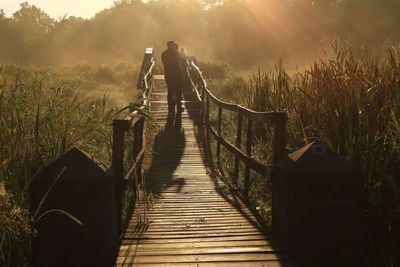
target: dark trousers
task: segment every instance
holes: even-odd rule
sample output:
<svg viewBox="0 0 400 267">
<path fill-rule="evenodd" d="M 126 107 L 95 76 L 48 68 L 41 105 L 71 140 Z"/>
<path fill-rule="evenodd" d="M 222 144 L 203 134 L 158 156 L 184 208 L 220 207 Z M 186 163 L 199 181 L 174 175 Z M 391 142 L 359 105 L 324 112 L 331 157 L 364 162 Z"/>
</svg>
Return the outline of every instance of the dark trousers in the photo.
<svg viewBox="0 0 400 267">
<path fill-rule="evenodd" d="M 175 105 L 179 107 L 181 106 L 182 96 L 182 78 L 176 78 L 166 77 L 166 81 L 168 90 L 167 100 L 168 98 L 168 107 L 169 111 L 171 111 L 175 109 Z"/>
</svg>

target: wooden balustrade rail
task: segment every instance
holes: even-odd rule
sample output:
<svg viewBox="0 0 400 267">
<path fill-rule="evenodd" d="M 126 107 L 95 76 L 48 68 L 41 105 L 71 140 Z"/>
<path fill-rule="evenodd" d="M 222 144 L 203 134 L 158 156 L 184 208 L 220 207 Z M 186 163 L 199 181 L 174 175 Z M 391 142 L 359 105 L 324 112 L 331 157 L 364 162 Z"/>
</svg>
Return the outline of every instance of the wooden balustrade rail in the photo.
<svg viewBox="0 0 400 267">
<path fill-rule="evenodd" d="M 207 131 L 207 140 L 211 134 L 217 142 L 216 155 L 218 164 L 221 158 L 221 146 L 225 147 L 227 150 L 235 156 L 235 162 L 233 175 L 234 183 L 237 184 L 239 173 L 239 164 L 241 160 L 245 165 L 244 190 L 244 195 L 248 197 L 250 180 L 250 170 L 253 170 L 261 175 L 266 176 L 270 168 L 252 157 L 253 133 L 253 122 L 259 122 L 266 123 L 273 128 L 273 168 L 279 160 L 287 154 L 286 147 L 286 130 L 287 112 L 257 112 L 236 104 L 228 103 L 217 98 L 209 89 L 199 67 L 192 61 L 189 65 L 188 69 L 189 77 L 193 86 L 195 96 L 201 107 L 201 120 L 205 123 Z M 235 144 L 232 144 L 222 136 L 222 116 L 224 111 L 228 111 L 236 113 L 237 117 L 236 136 Z M 210 122 L 210 104 L 211 100 L 218 107 L 217 124 L 217 130 Z M 242 129 L 244 119 L 247 119 L 246 139 L 245 150 L 242 151 Z"/>
<path fill-rule="evenodd" d="M 239 165 L 241 161 L 245 164 L 244 179 L 244 195 L 248 196 L 250 181 L 250 171 L 252 170 L 264 176 L 271 170 L 271 166 L 266 165 L 252 157 L 253 135 L 254 122 L 268 123 L 273 129 L 273 168 L 280 159 L 286 155 L 286 130 L 287 112 L 257 112 L 236 104 L 229 103 L 221 100 L 214 96 L 208 88 L 205 80 L 199 68 L 194 62 L 190 62 L 188 69 L 188 75 L 193 86 L 194 95 L 201 107 L 201 121 L 205 122 L 207 133 L 207 138 L 209 141 L 211 135 L 216 140 L 217 144 L 216 152 L 217 162 L 221 161 L 221 146 L 234 155 L 235 159 L 233 178 L 235 184 L 237 184 L 239 173 Z M 144 156 L 145 146 L 145 119 L 140 115 L 138 109 L 131 112 L 128 118 L 120 120 L 114 120 L 113 125 L 113 135 L 112 168 L 115 178 L 116 206 L 119 229 L 120 235 L 125 223 L 121 220 L 124 208 L 123 195 L 126 190 L 135 190 L 137 183 L 141 178 L 141 167 Z M 152 76 L 155 63 L 152 49 L 146 49 L 139 78 L 138 89 L 143 90 L 142 95 L 141 109 L 147 107 L 153 84 Z M 224 111 L 229 111 L 237 114 L 236 137 L 235 144 L 230 143 L 222 134 L 222 116 Z M 125 133 L 130 131 L 134 137 L 132 152 L 130 156 L 133 162 L 126 172 L 124 172 L 124 161 Z M 218 107 L 217 126 L 217 130 L 210 122 L 210 102 L 212 102 Z M 244 120 L 247 120 L 246 139 L 246 143 L 242 149 L 242 136 Z M 128 181 L 132 181 L 135 178 L 133 188 L 127 188 Z M 128 212 L 133 212 L 133 207 L 127 207 Z"/>
<path fill-rule="evenodd" d="M 138 83 L 138 89 L 143 90 L 141 103 L 140 107 L 135 110 L 130 109 L 130 114 L 124 119 L 117 119 L 113 121 L 113 134 L 112 157 L 112 168 L 115 180 L 114 183 L 116 203 L 117 221 L 119 236 L 123 233 L 123 228 L 127 226 L 127 221 L 122 221 L 123 212 L 125 208 L 125 212 L 129 214 L 126 219 L 128 221 L 133 210 L 135 202 L 135 195 L 138 183 L 142 178 L 142 164 L 145 152 L 145 118 L 140 115 L 140 109 L 145 109 L 148 105 L 148 100 L 153 88 L 153 81 L 152 76 L 155 63 L 152 48 L 147 48 L 144 57 Z M 124 171 L 125 159 L 125 152 L 126 134 L 128 131 L 133 137 L 133 143 L 129 145 L 131 149 L 129 157 L 132 164 L 127 171 Z M 128 207 L 125 207 L 123 202 L 125 190 L 129 190 L 134 196 Z M 133 186 L 129 187 L 127 185 L 133 178 Z"/>
</svg>

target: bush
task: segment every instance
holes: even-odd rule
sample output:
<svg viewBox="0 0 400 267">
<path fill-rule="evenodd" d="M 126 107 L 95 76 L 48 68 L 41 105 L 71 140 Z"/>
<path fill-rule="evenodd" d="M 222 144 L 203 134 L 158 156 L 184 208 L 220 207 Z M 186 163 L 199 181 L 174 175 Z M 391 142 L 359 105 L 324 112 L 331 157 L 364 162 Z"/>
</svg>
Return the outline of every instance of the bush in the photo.
<svg viewBox="0 0 400 267">
<path fill-rule="evenodd" d="M 30 246 L 29 237 L 31 234 L 29 215 L 26 209 L 19 207 L 8 193 L 1 191 L 0 194 L 0 227 L 1 231 L 0 236 L 0 240 L 2 240 L 0 248 L 0 260 L 1 266 L 26 266 L 30 258 Z"/>
<path fill-rule="evenodd" d="M 230 70 L 227 64 L 222 63 L 218 62 L 199 62 L 199 67 L 203 74 L 203 75 L 209 79 L 217 79 L 222 80 L 226 78 L 227 78 L 228 74 L 229 74 Z"/>
<path fill-rule="evenodd" d="M 103 66 L 99 66 L 95 72 L 94 77 L 94 78 L 97 82 L 108 83 L 108 84 L 115 83 L 115 76 L 113 71 L 108 67 Z"/>
<path fill-rule="evenodd" d="M 218 97 L 235 102 L 257 111 L 285 110 L 289 113 L 288 128 L 288 150 L 293 151 L 316 139 L 321 139 L 326 142 L 336 151 L 357 163 L 364 171 L 366 175 L 365 188 L 368 211 L 377 214 L 400 214 L 400 145 L 400 48 L 394 48 L 386 51 L 385 55 L 370 54 L 367 50 L 358 50 L 337 42 L 333 44 L 333 56 L 319 59 L 307 69 L 289 76 L 285 70 L 283 63 L 278 64 L 275 70 L 267 73 L 260 70 L 245 80 L 235 77 L 225 81 L 213 81 L 208 84 Z M 259 128 L 255 132 L 254 157 L 267 163 L 271 155 L 266 152 L 270 146 L 265 129 Z M 225 136 L 235 136 L 235 120 L 231 118 L 231 132 Z M 255 199 L 264 198 L 256 194 Z"/>
<path fill-rule="evenodd" d="M 110 166 L 110 151 L 111 129 L 110 124 L 115 112 L 107 106 L 107 98 L 89 98 L 80 96 L 76 88 L 69 84 L 59 83 L 58 76 L 53 73 L 34 72 L 26 70 L 17 70 L 13 78 L 9 71 L 0 82 L 0 224 L 1 228 L 0 245 L 0 266 L 23 266 L 28 265 L 30 252 L 30 219 L 28 211 L 28 186 L 32 177 L 38 170 L 57 158 L 74 146 L 79 147 L 88 152 L 108 166 Z"/>
</svg>

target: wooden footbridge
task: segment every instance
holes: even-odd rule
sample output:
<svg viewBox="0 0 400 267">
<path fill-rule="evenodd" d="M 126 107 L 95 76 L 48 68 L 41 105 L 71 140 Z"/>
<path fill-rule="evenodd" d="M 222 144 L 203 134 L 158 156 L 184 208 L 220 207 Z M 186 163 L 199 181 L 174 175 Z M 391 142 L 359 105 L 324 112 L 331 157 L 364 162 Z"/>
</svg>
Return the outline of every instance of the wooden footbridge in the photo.
<svg viewBox="0 0 400 267">
<path fill-rule="evenodd" d="M 61 216 L 49 216 L 36 223 L 37 234 L 32 240 L 32 266 L 43 267 L 97 266 L 101 267 L 120 266 L 295 266 L 292 259 L 305 266 L 365 266 L 365 262 L 356 252 L 363 248 L 362 219 L 362 173 L 352 163 L 336 154 L 323 142 L 314 142 L 288 155 L 286 151 L 286 126 L 287 114 L 283 112 L 256 112 L 241 106 L 221 101 L 213 95 L 194 59 L 186 61 L 184 77 L 184 111 L 169 116 L 167 110 L 167 89 L 163 75 L 157 74 L 152 49 L 146 49 L 138 84 L 142 99 L 139 103 L 130 105 L 127 117 L 113 121 L 112 162 L 110 169 L 105 167 L 81 149 L 73 148 L 39 172 L 30 184 L 30 211 L 34 217 L 39 210 L 47 210 L 43 214 L 66 211 L 80 219 L 82 224 L 74 223 Z M 266 211 L 265 202 L 271 209 L 271 232 L 258 214 L 259 210 Z M 262 151 L 268 160 L 260 161 L 255 156 L 258 143 L 262 143 Z M 261 194 L 266 199 L 256 200 Z M 258 211 L 256 205 L 262 206 Z"/>
<path fill-rule="evenodd" d="M 120 246 L 115 266 L 294 266 L 286 254 L 273 239 L 260 219 L 246 204 L 242 197 L 248 192 L 226 194 L 220 189 L 228 186 L 220 179 L 212 163 L 206 138 L 217 137 L 217 158 L 223 145 L 236 156 L 236 166 L 234 175 L 238 175 L 239 161 L 244 161 L 246 168 L 245 174 L 248 178 L 250 168 L 260 173 L 265 173 L 267 167 L 251 158 L 251 123 L 248 127 L 247 146 L 247 153 L 240 151 L 241 128 L 235 147 L 221 137 L 221 113 L 225 108 L 239 113 L 239 129 L 244 117 L 250 121 L 261 119 L 282 122 L 276 123 L 275 132 L 284 131 L 285 113 L 257 113 L 238 106 L 219 101 L 208 90 L 204 80 L 194 62 L 190 62 L 184 97 L 185 111 L 168 117 L 165 76 L 153 74 L 154 61 L 152 55 L 152 51 L 148 49 L 143 64 L 139 85 L 144 91 L 144 104 L 148 105 L 152 122 L 147 127 L 140 109 L 133 112 L 131 118 L 114 122 L 114 149 L 113 168 L 125 185 L 119 186 L 121 203 L 119 211 L 122 218 Z M 133 151 L 128 153 L 133 159 L 133 165 L 125 174 L 123 164 L 124 132 L 131 132 L 135 143 Z M 219 116 L 218 129 L 214 130 L 209 122 L 209 100 L 218 101 L 219 107 Z M 146 184 L 147 192 L 142 191 L 130 198 L 126 194 L 127 187 L 134 188 Z M 275 141 L 275 156 L 280 157 L 279 153 L 284 153 L 284 138 Z M 137 200 L 132 213 L 128 201 L 135 202 Z"/>
</svg>

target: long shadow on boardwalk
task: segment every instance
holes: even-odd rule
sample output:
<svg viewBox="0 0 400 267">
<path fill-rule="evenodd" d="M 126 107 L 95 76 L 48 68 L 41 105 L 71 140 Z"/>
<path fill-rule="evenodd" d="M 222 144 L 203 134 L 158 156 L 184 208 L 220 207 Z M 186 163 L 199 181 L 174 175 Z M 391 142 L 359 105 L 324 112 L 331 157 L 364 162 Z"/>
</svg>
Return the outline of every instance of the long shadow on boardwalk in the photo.
<svg viewBox="0 0 400 267">
<path fill-rule="evenodd" d="M 281 249 L 276 242 L 275 242 L 266 226 L 266 224 L 259 214 L 251 207 L 249 203 L 237 190 L 232 188 L 226 181 L 228 177 L 224 176 L 223 171 L 220 166 L 213 161 L 213 153 L 207 138 L 207 125 L 201 120 L 200 115 L 201 109 L 194 99 L 194 96 L 190 89 L 186 88 L 184 91 L 184 96 L 186 100 L 193 100 L 192 104 L 196 107 L 188 108 L 188 112 L 195 125 L 195 134 L 198 145 L 203 154 L 203 161 L 207 169 L 210 174 L 216 190 L 220 196 L 224 198 L 226 202 L 230 204 L 252 225 L 258 229 L 263 233 L 266 239 L 270 241 L 271 247 L 275 247 L 279 260 L 280 256 L 279 252 Z M 297 265 L 291 261 L 288 261 L 287 257 L 284 256 L 280 261 L 280 267 L 292 267 Z M 243 202 L 249 209 L 243 209 L 242 204 Z M 250 211 L 254 218 L 251 218 L 246 211 Z M 229 193 L 226 193 L 226 185 L 229 189 Z M 210 132 L 210 138 L 213 138 L 211 134 Z"/>
<path fill-rule="evenodd" d="M 185 135 L 184 130 L 182 127 L 182 113 L 178 113 L 172 116 L 168 116 L 163 131 L 159 131 L 155 137 L 152 151 L 153 153 L 151 164 L 145 175 L 150 182 L 148 185 L 152 192 L 157 195 L 164 190 L 172 187 L 176 187 L 178 192 L 180 192 L 182 187 L 185 183 L 185 179 L 172 176 L 179 165 L 185 148 Z"/>
<path fill-rule="evenodd" d="M 270 266 L 293 266 L 288 260 L 287 256 L 274 246 L 270 241 L 262 222 L 243 205 L 243 201 L 238 193 L 226 194 L 220 189 L 223 185 L 214 164 L 208 147 L 203 124 L 199 120 L 199 108 L 196 103 L 190 101 L 191 92 L 186 89 L 185 96 L 187 113 L 192 120 L 185 119 L 182 126 L 182 113 L 168 118 L 166 122 L 165 102 L 154 100 L 154 117 L 158 123 L 158 131 L 153 130 L 152 151 L 148 151 L 148 166 L 145 179 L 148 183 L 148 187 L 161 202 L 155 202 L 157 211 L 149 218 L 155 220 L 155 228 L 152 228 L 152 220 L 148 228 L 132 231 L 125 236 L 124 243 L 124 251 L 120 252 L 119 266 L 133 266 L 136 257 L 136 265 L 150 260 L 162 266 L 174 266 L 174 262 L 182 261 L 179 266 L 202 266 L 203 262 L 207 266 L 230 266 L 230 262 L 235 266 L 240 255 L 239 261 L 244 261 L 253 266 L 261 266 L 258 257 L 264 257 L 258 249 L 252 249 L 251 242 L 264 240 L 263 233 L 268 243 L 259 248 L 267 254 L 275 254 L 279 262 Z M 205 172 L 206 170 L 214 182 L 216 191 L 230 206 L 225 204 L 218 206 L 221 202 L 210 185 Z M 167 209 L 173 205 L 177 199 L 183 199 L 183 204 L 181 208 L 166 214 Z M 217 218 L 214 226 L 207 224 L 207 220 L 197 222 L 197 217 L 207 219 L 204 213 Z M 235 218 L 232 222 L 228 218 L 221 218 L 230 214 L 236 214 L 232 217 L 241 217 L 239 226 Z M 197 228 L 188 228 L 187 223 L 193 219 L 194 225 L 203 224 Z M 249 227 L 242 227 L 242 218 L 248 221 L 243 224 L 253 225 L 254 229 L 248 231 Z M 193 200 L 199 200 L 199 212 L 195 206 Z M 179 213 L 185 207 L 189 208 L 181 217 Z M 262 260 L 262 264 L 269 262 L 269 255 Z M 197 155 L 201 156 L 203 161 L 200 167 Z M 166 217 L 166 225 L 157 225 Z M 163 200 L 165 196 L 167 205 L 163 211 Z M 273 250 L 264 250 L 266 246 L 271 246 Z M 193 204 L 193 214 L 186 218 L 191 211 Z M 171 229 L 167 224 L 176 224 Z M 176 235 L 169 233 L 175 231 L 180 232 Z M 225 232 L 218 230 L 226 226 Z M 184 247 L 186 243 L 190 243 L 188 248 Z M 223 214 L 228 207 L 228 214 Z M 182 246 L 174 246 L 178 242 Z M 197 175 L 194 165 L 198 168 Z M 141 251 L 140 245 L 145 245 Z M 276 263 L 276 257 L 271 259 Z M 185 127 L 187 136 L 185 134 L 183 127 Z M 168 243 L 170 239 L 176 241 Z M 198 184 L 207 185 L 202 187 Z M 160 246 L 162 250 L 157 251 Z"/>
<path fill-rule="evenodd" d="M 179 164 L 185 148 L 185 135 L 184 130 L 182 127 L 182 113 L 178 113 L 173 116 L 168 116 L 163 130 L 158 131 L 154 139 L 152 150 L 152 158 L 150 167 L 145 174 L 148 181 L 148 188 L 156 195 L 169 188 L 175 186 L 177 187 L 177 191 L 180 192 L 182 187 L 185 183 L 184 178 L 175 178 L 173 175 Z M 146 231 L 148 227 L 141 227 L 144 225 L 137 225 L 135 230 L 138 239 L 131 239 L 129 243 L 124 245 L 129 245 L 128 248 L 127 255 L 131 255 L 135 259 L 140 239 Z M 127 266 L 134 266 L 133 262 L 129 262 L 129 257 L 125 257 L 124 262 L 120 265 Z"/>
<path fill-rule="evenodd" d="M 208 171 L 211 175 L 212 180 L 215 186 L 215 190 L 230 204 L 252 225 L 257 228 L 262 232 L 265 233 L 267 229 L 260 224 L 261 218 L 257 213 L 250 209 L 249 209 L 254 217 L 259 220 L 255 220 L 249 216 L 247 212 L 243 209 L 241 204 L 244 203 L 249 204 L 236 192 L 232 191 L 227 194 L 223 188 L 227 186 L 232 189 L 227 183 L 223 182 L 220 178 L 227 179 L 221 173 L 217 171 L 219 167 L 213 161 L 213 155 L 209 144 L 207 140 L 206 131 L 206 124 L 201 121 L 199 112 L 200 108 L 193 108 L 188 107 L 189 116 L 193 119 L 193 123 L 195 124 L 196 133 L 195 134 L 197 142 L 200 148 L 204 153 L 203 161 Z M 184 90 L 185 94 L 185 99 L 193 99 L 193 94 L 188 90 Z M 192 105 L 198 105 L 193 102 Z"/>
<path fill-rule="evenodd" d="M 206 131 L 206 124 L 201 121 L 199 112 L 201 108 L 188 108 L 189 116 L 192 118 L 195 125 L 196 132 L 195 134 L 198 144 L 200 148 L 204 153 L 203 161 L 209 172 L 210 173 L 215 186 L 216 191 L 242 215 L 249 223 L 263 232 L 267 229 L 260 224 L 261 219 L 259 215 L 252 210 L 250 210 L 253 216 L 259 220 L 257 221 L 250 217 L 242 207 L 242 202 L 247 204 L 245 200 L 240 197 L 240 195 L 235 192 L 225 193 L 222 188 L 229 185 L 222 182 L 219 178 L 224 178 L 218 170 L 218 166 L 213 162 L 213 156 L 209 144 L 207 140 Z M 185 95 L 185 99 L 193 100 L 193 93 L 188 90 L 184 90 Z M 192 105 L 197 105 L 194 100 Z"/>
</svg>

